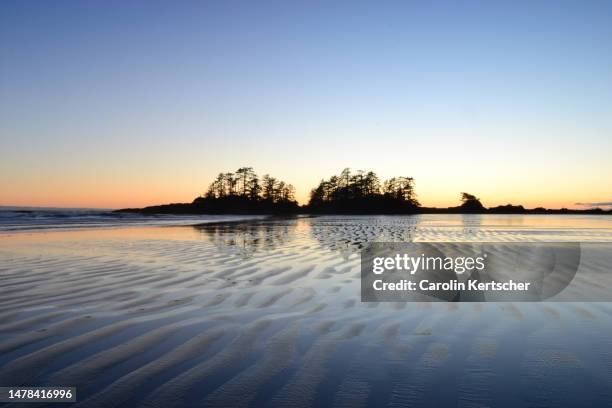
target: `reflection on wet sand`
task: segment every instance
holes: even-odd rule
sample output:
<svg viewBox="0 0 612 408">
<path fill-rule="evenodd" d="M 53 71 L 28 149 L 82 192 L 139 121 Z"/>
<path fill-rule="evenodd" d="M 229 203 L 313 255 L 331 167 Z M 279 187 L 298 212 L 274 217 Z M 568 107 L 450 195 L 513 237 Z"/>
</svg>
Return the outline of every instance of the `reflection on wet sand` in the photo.
<svg viewBox="0 0 612 408">
<path fill-rule="evenodd" d="M 209 241 L 221 249 L 228 247 L 239 252 L 245 257 L 250 257 L 255 252 L 259 250 L 270 250 L 282 245 L 290 238 L 290 234 L 295 230 L 296 226 L 294 219 L 289 218 L 287 219 L 276 219 L 265 221 L 255 221 L 228 223 L 221 223 L 194 225 L 193 228 Z"/>
</svg>

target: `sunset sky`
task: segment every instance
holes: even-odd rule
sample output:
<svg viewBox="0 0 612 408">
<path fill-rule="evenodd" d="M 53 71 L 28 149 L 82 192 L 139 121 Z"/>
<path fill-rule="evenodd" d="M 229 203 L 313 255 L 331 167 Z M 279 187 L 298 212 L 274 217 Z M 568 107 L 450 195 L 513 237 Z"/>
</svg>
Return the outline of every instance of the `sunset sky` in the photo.
<svg viewBox="0 0 612 408">
<path fill-rule="evenodd" d="M 527 206 L 574 207 L 574 203 L 612 202 L 612 1 L 443 2 L 413 1 L 383 2 L 248 1 L 144 2 L 39 2 L 7 1 L 0 2 L 0 205 L 87 207 L 112 208 L 189 201 L 201 193 L 217 173 L 248 165 L 294 184 L 302 204 L 318 181 L 346 168 L 374 170 L 382 179 L 398 175 L 415 177 L 418 199 L 426 206 L 456 206 L 461 190 L 478 195 L 486 206 L 513 203 Z"/>
</svg>

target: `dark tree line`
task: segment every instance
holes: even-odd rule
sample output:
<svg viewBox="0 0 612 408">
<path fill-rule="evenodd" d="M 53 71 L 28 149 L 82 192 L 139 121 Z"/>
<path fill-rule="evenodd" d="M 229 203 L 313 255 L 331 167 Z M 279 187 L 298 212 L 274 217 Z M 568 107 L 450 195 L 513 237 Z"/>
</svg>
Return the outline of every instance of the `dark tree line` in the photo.
<svg viewBox="0 0 612 408">
<path fill-rule="evenodd" d="M 277 179 L 267 174 L 260 178 L 254 171 L 252 167 L 241 167 L 233 173 L 220 173 L 210 185 L 205 193 L 193 201 L 193 205 L 210 211 L 227 212 L 234 210 L 258 212 L 275 211 L 283 212 L 297 210 L 298 205 L 295 199 L 295 190 L 292 185 Z"/>
<path fill-rule="evenodd" d="M 403 212 L 408 213 L 415 212 L 419 206 L 414 189 L 414 180 L 410 177 L 395 177 L 382 182 L 374 172 L 370 171 L 366 172 L 361 170 L 351 173 L 350 169 L 346 168 L 337 176 L 333 176 L 327 180 L 322 180 L 318 186 L 311 191 L 308 207 L 312 212 Z"/>
<path fill-rule="evenodd" d="M 487 209 L 475 195 L 464 192 L 460 194 L 461 205 L 447 208 L 421 207 L 416 197 L 413 177 L 394 177 L 382 182 L 373 171 L 360 171 L 352 172 L 347 168 L 340 173 L 320 182 L 318 186 L 311 190 L 309 203 L 301 208 L 295 199 L 295 190 L 293 186 L 266 174 L 260 178 L 251 167 L 242 167 L 234 172 L 220 173 L 202 196 L 198 197 L 191 203 L 177 203 L 118 210 L 120 212 L 151 214 L 257 214 L 338 213 L 374 214 L 449 213 L 455 214 L 474 213 L 522 214 L 526 213 L 543 214 L 567 214 L 571 213 L 590 214 L 612 214 L 612 210 L 604 210 L 597 208 L 585 210 L 571 210 L 564 208 L 556 210 L 542 208 L 526 209 L 521 205 L 506 204 Z"/>
</svg>

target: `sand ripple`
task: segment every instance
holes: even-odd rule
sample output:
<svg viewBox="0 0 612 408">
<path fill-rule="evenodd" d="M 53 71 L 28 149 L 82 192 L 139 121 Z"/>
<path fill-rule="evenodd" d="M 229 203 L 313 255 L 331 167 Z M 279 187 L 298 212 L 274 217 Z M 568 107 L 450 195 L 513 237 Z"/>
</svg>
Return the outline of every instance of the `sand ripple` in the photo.
<svg viewBox="0 0 612 408">
<path fill-rule="evenodd" d="M 278 406 L 524 406 L 603 406 L 602 401 L 612 401 L 612 354 L 608 346 L 612 333 L 612 308 L 608 303 L 480 304 L 360 303 L 359 250 L 370 241 L 475 241 L 502 242 L 549 241 L 589 241 L 612 242 L 612 231 L 575 220 L 570 225 L 551 221 L 540 227 L 513 218 L 453 217 L 322 217 L 160 229 L 141 229 L 23 233 L 0 236 L 0 385 L 77 385 L 79 407 Z M 599 275 L 610 274 L 610 265 L 593 255 L 580 266 Z M 586 276 L 584 287 L 597 287 L 597 278 Z"/>
</svg>

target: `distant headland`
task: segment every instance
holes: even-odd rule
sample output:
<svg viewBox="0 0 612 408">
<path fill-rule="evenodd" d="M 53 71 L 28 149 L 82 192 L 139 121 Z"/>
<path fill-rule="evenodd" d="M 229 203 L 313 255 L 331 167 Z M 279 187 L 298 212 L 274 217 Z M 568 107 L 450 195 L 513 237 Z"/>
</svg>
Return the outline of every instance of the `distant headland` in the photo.
<svg viewBox="0 0 612 408">
<path fill-rule="evenodd" d="M 295 199 L 295 190 L 292 185 L 267 174 L 261 177 L 254 172 L 252 167 L 242 167 L 234 172 L 220 173 L 203 195 L 197 197 L 190 203 L 175 203 L 158 205 L 141 208 L 128 208 L 115 211 L 124 213 L 155 214 L 355 214 L 581 214 L 612 215 L 612 209 L 606 210 L 599 208 L 577 210 L 564 208 L 558 209 L 548 209 L 541 207 L 527 209 L 520 205 L 510 204 L 486 208 L 475 195 L 464 192 L 460 193 L 461 204 L 454 207 L 441 208 L 421 206 L 417 198 L 412 177 L 399 176 L 383 181 L 372 171 L 360 171 L 352 172 L 347 168 L 340 173 L 320 182 L 318 186 L 311 190 L 308 204 L 300 206 Z"/>
</svg>

